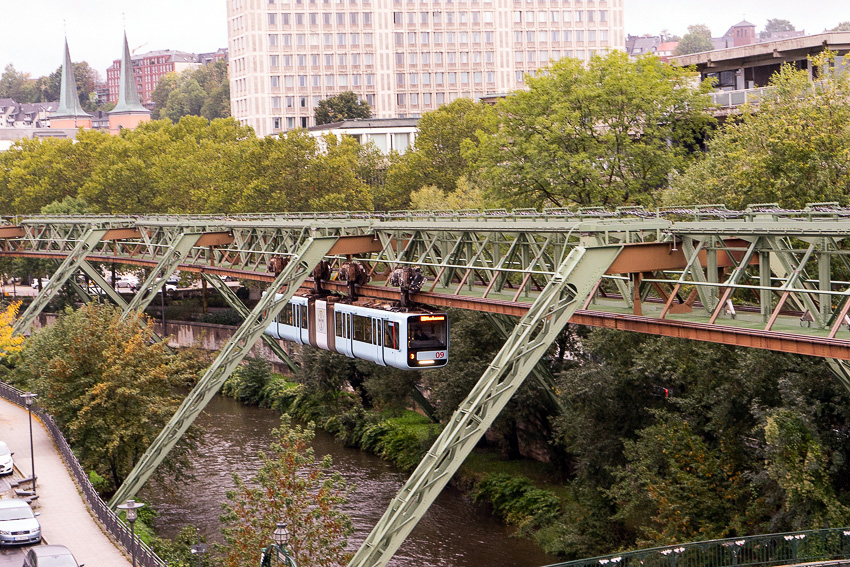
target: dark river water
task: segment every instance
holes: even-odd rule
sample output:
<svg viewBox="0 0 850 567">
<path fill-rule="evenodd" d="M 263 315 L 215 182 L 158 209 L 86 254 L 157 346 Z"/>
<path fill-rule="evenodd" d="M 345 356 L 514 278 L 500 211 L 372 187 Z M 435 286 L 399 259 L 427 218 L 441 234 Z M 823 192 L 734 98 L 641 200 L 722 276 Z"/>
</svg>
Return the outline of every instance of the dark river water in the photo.
<svg viewBox="0 0 850 567">
<path fill-rule="evenodd" d="M 269 448 L 272 429 L 280 424 L 278 412 L 245 406 L 228 398 L 216 396 L 198 420 L 205 429 L 206 444 L 202 455 L 195 460 L 194 480 L 175 488 L 171 494 L 149 488 L 141 495 L 162 514 L 155 525 L 160 534 L 171 538 L 186 524 L 195 524 L 209 540 L 221 541 L 219 517 L 226 490 L 233 487 L 231 474 L 237 471 L 243 479 L 250 478 L 259 467 L 257 452 Z M 530 540 L 511 537 L 512 530 L 491 516 L 483 507 L 474 504 L 458 490 L 448 487 L 440 496 L 389 563 L 389 567 L 538 567 L 556 562 L 557 558 L 543 553 Z M 374 456 L 344 447 L 322 432 L 318 430 L 314 445 L 317 456 L 331 454 L 336 469 L 357 489 L 344 509 L 351 517 L 356 530 L 350 541 L 350 549 L 355 550 L 366 537 L 407 477 L 393 466 Z"/>
</svg>

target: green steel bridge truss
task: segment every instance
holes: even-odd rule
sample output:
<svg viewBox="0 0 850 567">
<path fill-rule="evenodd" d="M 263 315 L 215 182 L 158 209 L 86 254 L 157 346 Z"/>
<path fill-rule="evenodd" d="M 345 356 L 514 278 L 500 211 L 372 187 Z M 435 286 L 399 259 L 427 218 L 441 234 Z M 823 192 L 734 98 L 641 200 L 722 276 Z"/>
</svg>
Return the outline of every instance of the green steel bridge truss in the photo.
<svg viewBox="0 0 850 567">
<path fill-rule="evenodd" d="M 88 300 L 75 275 L 82 272 L 95 282 L 128 314 L 146 308 L 175 269 L 198 273 L 246 319 L 116 493 L 112 506 L 134 495 L 252 347 L 259 339 L 270 341 L 284 363 L 295 364 L 262 332 L 323 259 L 337 266 L 353 258 L 365 265 L 372 281 L 359 289 L 362 295 L 389 300 L 398 298 L 398 290 L 389 286 L 388 275 L 394 268 L 417 265 L 428 278 L 423 288 L 411 297 L 420 303 L 485 311 L 506 339 L 504 345 L 353 558 L 350 567 L 383 567 L 529 374 L 557 398 L 551 378 L 538 363 L 567 322 L 579 323 L 825 357 L 841 382 L 850 390 L 850 211 L 830 202 L 791 211 L 767 204 L 736 212 L 713 206 L 647 211 L 640 208 L 564 210 L 452 211 L 369 213 L 310 213 L 202 216 L 70 216 L 9 218 L 0 224 L 0 257 L 52 258 L 58 266 L 47 284 L 16 322 L 15 331 L 23 334 L 66 282 Z M 108 285 L 96 263 L 129 264 L 146 268 L 147 277 L 129 303 Z M 266 282 L 283 295 L 267 293 L 251 311 L 222 282 L 221 275 Z M 273 257 L 289 258 L 283 271 L 271 272 L 268 265 Z"/>
</svg>

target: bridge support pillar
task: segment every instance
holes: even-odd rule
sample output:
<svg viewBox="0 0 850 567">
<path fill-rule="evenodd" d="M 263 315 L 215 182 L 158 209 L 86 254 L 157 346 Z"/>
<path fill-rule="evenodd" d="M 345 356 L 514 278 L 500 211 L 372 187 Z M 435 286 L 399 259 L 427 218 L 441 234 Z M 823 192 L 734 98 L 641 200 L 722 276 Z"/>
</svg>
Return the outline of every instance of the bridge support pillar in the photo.
<svg viewBox="0 0 850 567">
<path fill-rule="evenodd" d="M 566 324 L 576 309 L 582 306 L 590 293 L 621 250 L 621 246 L 593 248 L 575 247 L 559 267 L 555 274 L 514 329 L 502 348 L 393 501 L 385 513 L 351 561 L 349 567 L 384 567 L 490 426 Z"/>
<path fill-rule="evenodd" d="M 329 251 L 336 241 L 337 237 L 319 237 L 307 239 L 294 254 L 286 267 L 277 277 L 269 288 L 272 292 L 265 294 L 224 347 L 216 359 L 186 398 L 169 422 L 147 450 L 108 504 L 113 509 L 128 498 L 133 497 L 221 387 L 225 381 L 244 358 L 266 329 L 270 320 L 276 317 L 316 266 Z M 281 294 L 273 293 L 282 286 L 287 286 Z"/>
</svg>

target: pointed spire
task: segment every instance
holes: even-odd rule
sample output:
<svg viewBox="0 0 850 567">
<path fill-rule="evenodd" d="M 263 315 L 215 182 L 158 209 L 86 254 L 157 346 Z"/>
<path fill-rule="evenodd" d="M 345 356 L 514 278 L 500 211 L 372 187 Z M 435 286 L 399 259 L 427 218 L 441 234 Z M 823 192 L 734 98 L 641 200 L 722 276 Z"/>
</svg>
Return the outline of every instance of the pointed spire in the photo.
<svg viewBox="0 0 850 567">
<path fill-rule="evenodd" d="M 90 115 L 83 110 L 80 104 L 77 91 L 77 87 L 66 36 L 65 43 L 65 51 L 61 77 L 59 106 L 51 118 L 90 118 Z"/>
<path fill-rule="evenodd" d="M 115 107 L 109 114 L 115 114 L 150 113 L 150 111 L 140 103 L 136 86 L 136 81 L 126 34 L 125 31 L 122 57 L 121 62 L 118 100 Z"/>
</svg>

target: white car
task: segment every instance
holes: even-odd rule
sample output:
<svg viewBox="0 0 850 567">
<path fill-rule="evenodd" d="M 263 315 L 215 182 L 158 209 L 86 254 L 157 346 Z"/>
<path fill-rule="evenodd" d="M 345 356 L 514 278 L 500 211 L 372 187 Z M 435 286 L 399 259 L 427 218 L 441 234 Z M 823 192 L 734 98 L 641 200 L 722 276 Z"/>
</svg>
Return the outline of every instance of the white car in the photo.
<svg viewBox="0 0 850 567">
<path fill-rule="evenodd" d="M 26 501 L 17 499 L 1 499 L 0 504 L 0 545 L 19 544 L 31 544 L 38 543 L 42 540 L 41 527 L 30 506 Z"/>
<path fill-rule="evenodd" d="M 83 567 L 83 564 L 79 564 L 69 549 L 63 545 L 44 545 L 31 548 L 25 557 L 23 567 Z"/>
<path fill-rule="evenodd" d="M 0 441 L 0 475 L 11 474 L 13 471 L 13 467 L 14 465 L 12 457 L 13 453 L 9 449 L 5 442 Z"/>
</svg>

